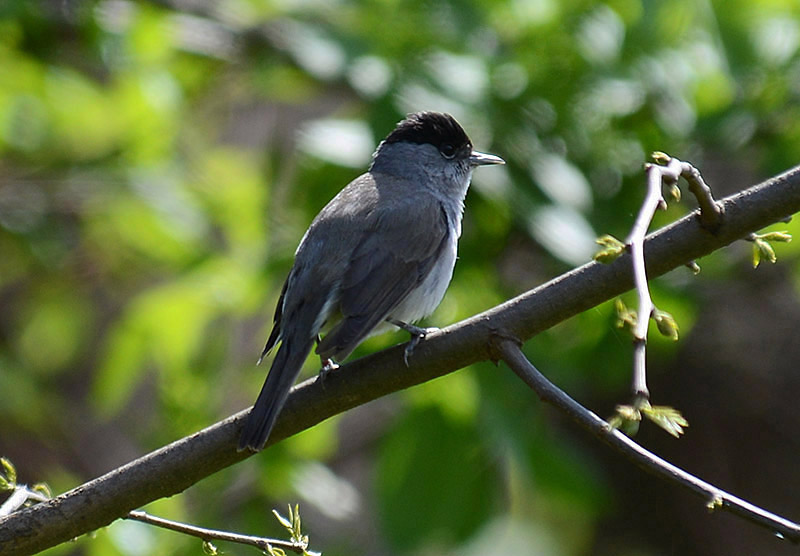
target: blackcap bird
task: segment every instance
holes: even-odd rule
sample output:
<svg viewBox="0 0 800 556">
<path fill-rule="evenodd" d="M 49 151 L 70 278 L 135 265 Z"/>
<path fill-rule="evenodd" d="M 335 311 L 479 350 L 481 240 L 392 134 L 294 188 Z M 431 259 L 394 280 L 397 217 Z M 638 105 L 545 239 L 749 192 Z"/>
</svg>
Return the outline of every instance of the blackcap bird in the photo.
<svg viewBox="0 0 800 556">
<path fill-rule="evenodd" d="M 281 342 L 262 389 L 248 417 L 239 442 L 239 449 L 262 450 L 303 364 L 315 343 L 325 371 L 335 367 L 334 360 L 343 360 L 370 334 L 387 322 L 409 331 L 413 336 L 405 357 L 428 330 L 411 324 L 433 312 L 442 299 L 453 275 L 465 198 L 473 171 L 477 166 L 504 163 L 500 157 L 473 151 L 470 139 L 451 115 L 433 112 L 422 112 L 409 115 L 379 144 L 368 171 L 351 182 L 330 201 L 314 219 L 297 248 L 294 264 L 282 289 L 274 317 L 274 325 L 261 357 Z M 326 324 L 333 325 L 323 338 L 318 335 Z"/>
</svg>

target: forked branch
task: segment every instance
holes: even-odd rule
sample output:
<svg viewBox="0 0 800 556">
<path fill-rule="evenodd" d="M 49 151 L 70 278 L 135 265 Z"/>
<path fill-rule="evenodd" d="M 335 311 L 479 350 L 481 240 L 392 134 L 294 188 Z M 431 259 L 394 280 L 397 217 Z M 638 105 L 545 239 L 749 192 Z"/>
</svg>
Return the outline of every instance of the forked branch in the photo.
<svg viewBox="0 0 800 556">
<path fill-rule="evenodd" d="M 779 536 L 795 543 L 800 542 L 800 525 L 758 507 L 698 478 L 653 454 L 574 400 L 545 377 L 529 362 L 520 349 L 519 342 L 509 336 L 497 334 L 494 338 L 493 344 L 495 352 L 543 401 L 552 404 L 594 435 L 643 469 L 687 489 L 704 499 L 709 510 L 723 509 L 767 529 Z"/>
</svg>

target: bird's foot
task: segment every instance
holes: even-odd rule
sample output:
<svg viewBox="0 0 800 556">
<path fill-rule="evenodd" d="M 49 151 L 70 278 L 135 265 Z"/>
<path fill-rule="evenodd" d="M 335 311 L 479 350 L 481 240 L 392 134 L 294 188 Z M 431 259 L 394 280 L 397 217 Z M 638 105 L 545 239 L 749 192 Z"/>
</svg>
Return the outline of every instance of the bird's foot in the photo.
<svg viewBox="0 0 800 556">
<path fill-rule="evenodd" d="M 394 319 L 387 319 L 388 322 L 402 329 L 411 334 L 411 339 L 405 348 L 403 357 L 405 365 L 409 367 L 409 360 L 418 344 L 423 339 L 429 334 L 440 330 L 436 327 L 420 327 Z"/>
<path fill-rule="evenodd" d="M 319 372 L 317 379 L 324 388 L 324 382 L 328 374 L 338 369 L 339 365 L 332 359 L 328 358 L 328 359 L 321 359 L 322 366 Z"/>
</svg>

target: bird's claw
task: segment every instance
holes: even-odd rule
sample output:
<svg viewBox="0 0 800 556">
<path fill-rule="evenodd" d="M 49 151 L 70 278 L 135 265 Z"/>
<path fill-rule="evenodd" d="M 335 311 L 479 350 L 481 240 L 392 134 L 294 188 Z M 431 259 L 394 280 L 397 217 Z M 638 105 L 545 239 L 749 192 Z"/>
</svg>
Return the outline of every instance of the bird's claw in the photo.
<svg viewBox="0 0 800 556">
<path fill-rule="evenodd" d="M 409 357 L 412 355 L 414 350 L 424 336 L 425 335 L 416 335 L 411 337 L 411 339 L 406 346 L 404 350 L 403 358 L 405 366 L 409 368 Z"/>
<path fill-rule="evenodd" d="M 324 382 L 328 374 L 338 369 L 339 365 L 332 359 L 323 359 L 322 362 L 322 366 L 319 372 L 317 379 L 324 388 Z"/>
<path fill-rule="evenodd" d="M 408 332 L 412 337 L 405 349 L 403 359 L 407 368 L 409 365 L 409 360 L 419 342 L 427 336 L 427 334 L 440 330 L 435 327 L 422 328 L 393 318 L 387 318 L 386 321 Z"/>
<path fill-rule="evenodd" d="M 405 348 L 403 357 L 406 367 L 409 367 L 409 358 L 412 356 L 414 351 L 417 346 L 428 334 L 439 330 L 438 328 L 434 327 L 425 328 L 415 327 L 415 330 L 408 330 L 412 336 Z"/>
</svg>

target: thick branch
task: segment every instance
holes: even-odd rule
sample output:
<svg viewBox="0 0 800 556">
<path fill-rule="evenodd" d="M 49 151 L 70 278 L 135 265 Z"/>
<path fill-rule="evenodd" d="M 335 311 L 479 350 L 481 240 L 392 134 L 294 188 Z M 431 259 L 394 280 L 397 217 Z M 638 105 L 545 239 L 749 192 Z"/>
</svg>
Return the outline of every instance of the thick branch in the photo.
<svg viewBox="0 0 800 556">
<path fill-rule="evenodd" d="M 643 469 L 677 484 L 704 498 L 709 509 L 723 509 L 759 525 L 796 543 L 800 541 L 800 525 L 761 509 L 694 476 L 653 454 L 616 429 L 612 429 L 605 421 L 582 406 L 549 381 L 527 360 L 514 340 L 497 337 L 496 342 L 496 349 L 499 355 L 518 376 L 535 391 L 542 400 L 554 405 L 601 440 L 616 449 Z"/>
<path fill-rule="evenodd" d="M 288 401 L 270 439 L 273 443 L 308 428 L 332 416 L 385 395 L 442 376 L 470 364 L 490 358 L 490 340 L 494 330 L 503 330 L 523 340 L 632 288 L 631 258 L 625 254 L 609 265 L 589 263 L 486 312 L 432 334 L 418 346 L 408 368 L 404 366 L 401 345 L 346 364 L 326 378 L 324 388 L 312 379 L 296 387 Z M 153 500 L 178 493 L 207 476 L 249 456 L 236 451 L 236 440 L 246 413 L 243 411 L 191 436 L 175 442 L 55 498 L 0 519 L 0 553 L 7 555 L 34 553 L 106 525 Z M 703 229 L 694 213 L 655 233 L 645 243 L 647 275 L 652 278 L 694 260 L 800 210 L 800 167 L 722 201 L 726 217 L 714 234 Z"/>
</svg>

